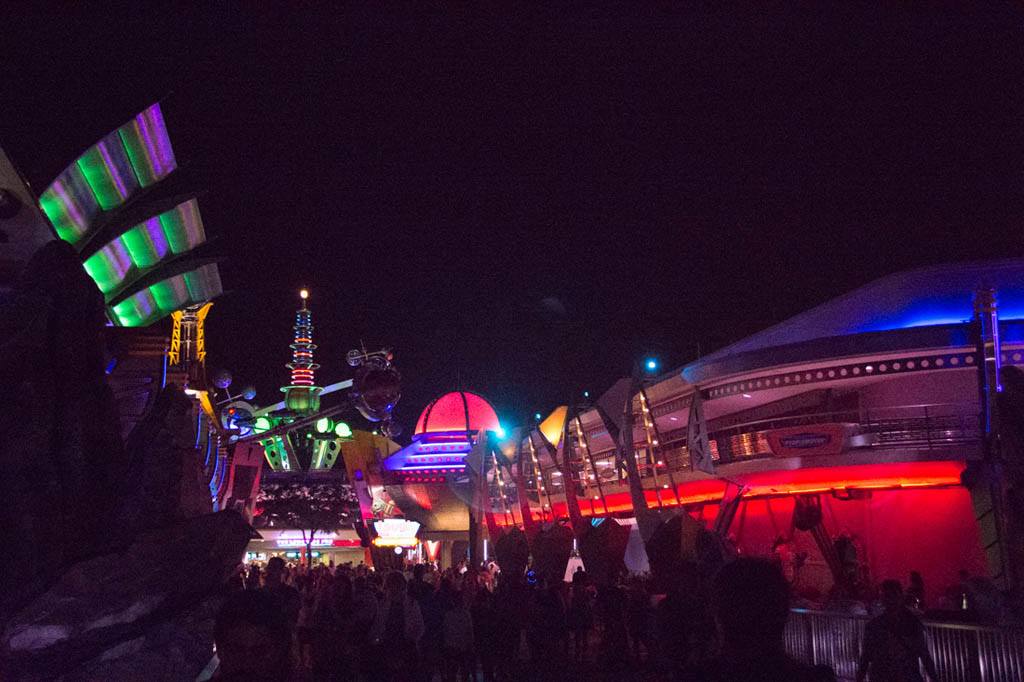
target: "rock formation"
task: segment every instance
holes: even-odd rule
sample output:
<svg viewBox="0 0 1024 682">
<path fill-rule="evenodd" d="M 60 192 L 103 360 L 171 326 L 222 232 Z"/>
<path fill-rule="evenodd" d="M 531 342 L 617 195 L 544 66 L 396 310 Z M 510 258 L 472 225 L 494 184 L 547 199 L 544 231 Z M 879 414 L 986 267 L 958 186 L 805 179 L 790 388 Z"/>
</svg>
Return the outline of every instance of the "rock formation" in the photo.
<svg viewBox="0 0 1024 682">
<path fill-rule="evenodd" d="M 7 555 L 0 565 L 0 627 L 0 678 L 7 680 L 169 680 L 192 681 L 212 656 L 212 618 L 224 583 L 239 562 L 252 530 L 236 512 L 210 513 L 209 495 L 202 488 L 191 422 L 193 406 L 179 388 L 168 385 L 122 445 L 116 405 L 106 380 L 102 339 L 104 300 L 72 247 L 64 242 L 52 242 L 35 254 L 21 281 L 0 311 L 0 385 L 6 389 L 8 408 L 0 414 L 0 499 L 4 499 L 6 516 L 0 532 Z"/>
</svg>

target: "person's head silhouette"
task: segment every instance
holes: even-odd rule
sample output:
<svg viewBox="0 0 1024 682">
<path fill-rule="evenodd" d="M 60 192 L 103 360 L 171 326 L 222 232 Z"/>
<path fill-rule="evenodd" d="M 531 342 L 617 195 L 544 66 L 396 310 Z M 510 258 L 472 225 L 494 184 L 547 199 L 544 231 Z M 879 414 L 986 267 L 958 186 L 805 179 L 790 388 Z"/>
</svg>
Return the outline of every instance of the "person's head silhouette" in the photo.
<svg viewBox="0 0 1024 682">
<path fill-rule="evenodd" d="M 274 598 L 259 590 L 248 590 L 232 594 L 218 612 L 215 620 L 214 637 L 220 662 L 220 674 L 224 680 L 248 680 L 266 682 L 286 681 L 289 671 L 289 647 L 291 639 L 290 629 L 278 603 Z"/>
<path fill-rule="evenodd" d="M 781 650 L 783 635 L 789 608 L 789 590 L 787 582 L 777 566 L 763 559 L 741 558 L 726 565 L 719 571 L 714 584 L 714 605 L 716 619 L 722 639 L 723 646 L 726 651 L 752 651 Z"/>
<path fill-rule="evenodd" d="M 881 583 L 881 597 L 884 608 L 888 611 L 893 611 L 899 609 L 903 604 L 903 599 L 902 586 L 898 580 L 888 579 Z"/>
</svg>

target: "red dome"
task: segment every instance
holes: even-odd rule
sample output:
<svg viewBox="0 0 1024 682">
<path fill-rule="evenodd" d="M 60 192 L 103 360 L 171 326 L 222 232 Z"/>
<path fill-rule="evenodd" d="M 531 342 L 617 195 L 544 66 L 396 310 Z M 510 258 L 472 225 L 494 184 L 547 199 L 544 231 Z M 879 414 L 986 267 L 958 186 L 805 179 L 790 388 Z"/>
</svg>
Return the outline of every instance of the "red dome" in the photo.
<svg viewBox="0 0 1024 682">
<path fill-rule="evenodd" d="M 497 431 L 500 427 L 497 415 L 492 405 L 481 396 L 466 392 L 451 392 L 436 399 L 428 405 L 419 417 L 413 436 L 443 432 L 456 432 Z"/>
</svg>

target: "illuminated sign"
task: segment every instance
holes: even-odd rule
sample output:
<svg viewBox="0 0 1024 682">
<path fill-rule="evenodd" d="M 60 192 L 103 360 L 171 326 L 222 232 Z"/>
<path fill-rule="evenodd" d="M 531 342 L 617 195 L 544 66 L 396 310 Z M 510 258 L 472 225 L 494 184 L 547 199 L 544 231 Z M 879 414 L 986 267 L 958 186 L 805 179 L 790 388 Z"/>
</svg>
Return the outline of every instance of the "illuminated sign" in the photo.
<svg viewBox="0 0 1024 682">
<path fill-rule="evenodd" d="M 374 538 L 373 544 L 377 546 L 405 547 L 414 546 L 418 543 L 417 534 L 421 525 L 417 522 L 400 519 L 386 519 L 373 522 L 378 537 Z"/>
<path fill-rule="evenodd" d="M 814 455 L 836 455 L 842 453 L 846 434 L 846 426 L 842 424 L 819 424 L 811 426 L 801 426 L 778 429 L 767 432 L 766 436 L 775 457 L 796 457 Z"/>
<path fill-rule="evenodd" d="M 283 531 L 277 536 L 277 547 L 306 547 L 307 543 L 302 531 Z M 333 532 L 327 533 L 321 532 L 317 532 L 314 536 L 311 547 L 326 547 L 333 546 L 337 535 Z M 308 539 L 308 532 L 306 536 Z"/>
</svg>

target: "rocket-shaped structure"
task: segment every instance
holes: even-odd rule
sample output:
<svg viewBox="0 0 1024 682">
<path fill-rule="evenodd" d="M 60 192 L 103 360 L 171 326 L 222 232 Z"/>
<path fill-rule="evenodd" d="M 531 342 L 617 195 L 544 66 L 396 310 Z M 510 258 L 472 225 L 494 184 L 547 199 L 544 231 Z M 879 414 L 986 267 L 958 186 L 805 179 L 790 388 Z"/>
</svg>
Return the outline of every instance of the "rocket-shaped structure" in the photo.
<svg viewBox="0 0 1024 682">
<path fill-rule="evenodd" d="M 313 362 L 313 352 L 317 346 L 313 342 L 313 329 L 311 313 L 306 304 L 309 292 L 304 289 L 300 293 L 302 308 L 296 311 L 296 323 L 294 327 L 294 341 L 290 346 L 292 350 L 292 361 L 286 365 L 291 371 L 290 385 L 281 389 L 285 394 L 285 402 L 287 409 L 302 415 L 309 415 L 319 410 L 321 387 L 315 386 L 314 372 L 320 366 Z"/>
</svg>

